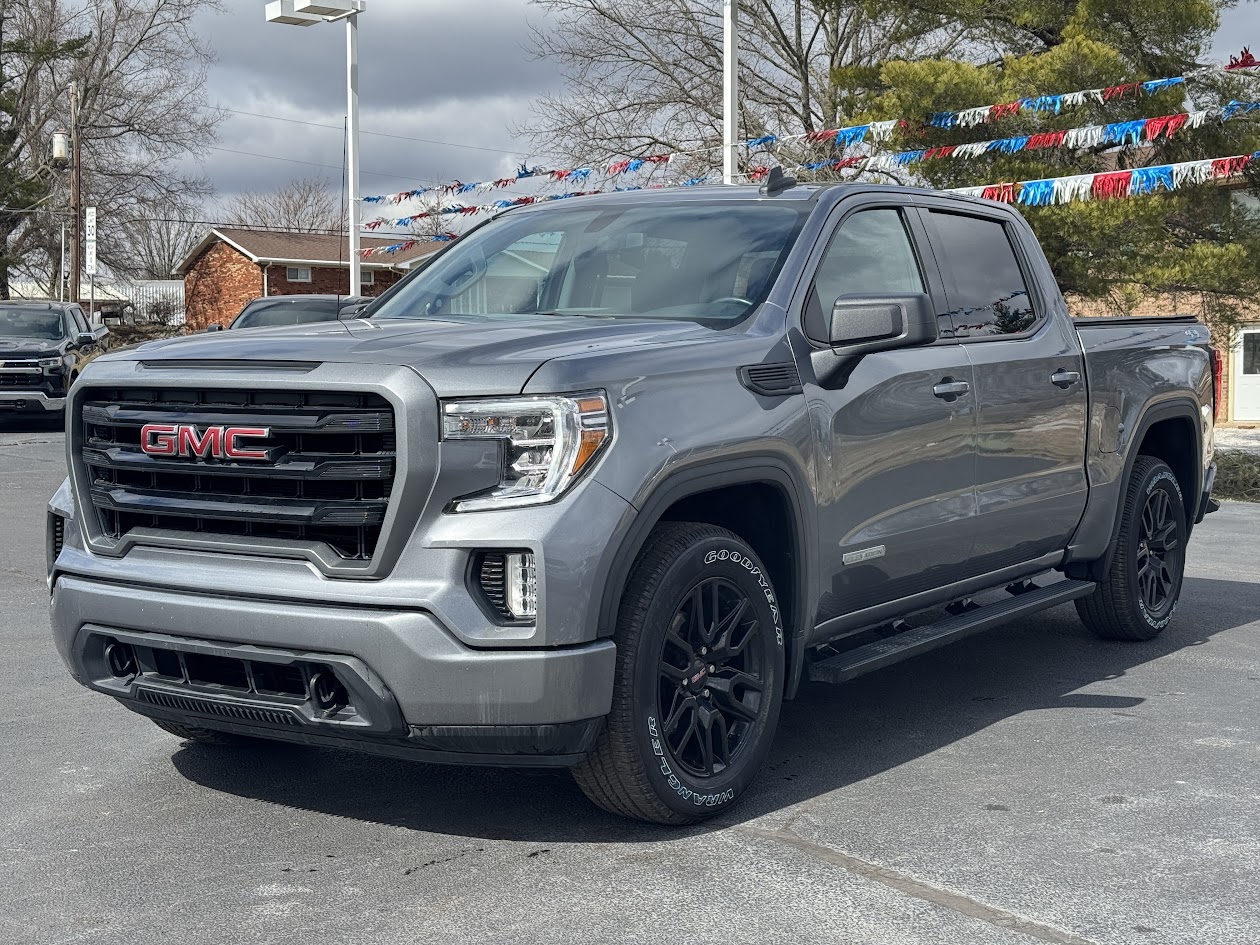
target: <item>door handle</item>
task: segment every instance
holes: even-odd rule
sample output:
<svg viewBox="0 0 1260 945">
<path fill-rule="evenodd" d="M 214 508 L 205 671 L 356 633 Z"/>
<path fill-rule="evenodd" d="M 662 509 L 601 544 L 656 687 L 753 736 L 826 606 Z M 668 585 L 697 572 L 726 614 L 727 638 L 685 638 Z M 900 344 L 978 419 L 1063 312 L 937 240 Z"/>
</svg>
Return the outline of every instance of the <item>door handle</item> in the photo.
<svg viewBox="0 0 1260 945">
<path fill-rule="evenodd" d="M 956 381 L 949 377 L 947 377 L 933 387 L 934 396 L 950 402 L 970 392 L 970 384 L 964 381 Z"/>
<path fill-rule="evenodd" d="M 1079 383 L 1081 379 L 1081 373 L 1074 371 L 1059 370 L 1050 376 L 1051 383 L 1060 388 L 1065 390 L 1070 387 Z"/>
</svg>

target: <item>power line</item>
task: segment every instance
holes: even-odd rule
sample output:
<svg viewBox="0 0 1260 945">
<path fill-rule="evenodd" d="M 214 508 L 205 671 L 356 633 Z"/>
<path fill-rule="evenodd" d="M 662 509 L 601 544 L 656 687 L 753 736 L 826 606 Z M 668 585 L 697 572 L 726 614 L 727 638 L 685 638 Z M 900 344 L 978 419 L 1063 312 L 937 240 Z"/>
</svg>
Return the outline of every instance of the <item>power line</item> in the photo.
<svg viewBox="0 0 1260 945">
<path fill-rule="evenodd" d="M 386 133 L 366 131 L 361 129 L 359 134 L 368 135 L 412 142 L 429 144 L 509 155 L 515 158 L 528 156 L 527 152 L 515 151 L 422 138 L 412 137 Z M 241 115 L 335 130 L 342 130 L 339 126 L 283 117 L 224 108 L 219 108 L 220 111 Z"/>
</svg>

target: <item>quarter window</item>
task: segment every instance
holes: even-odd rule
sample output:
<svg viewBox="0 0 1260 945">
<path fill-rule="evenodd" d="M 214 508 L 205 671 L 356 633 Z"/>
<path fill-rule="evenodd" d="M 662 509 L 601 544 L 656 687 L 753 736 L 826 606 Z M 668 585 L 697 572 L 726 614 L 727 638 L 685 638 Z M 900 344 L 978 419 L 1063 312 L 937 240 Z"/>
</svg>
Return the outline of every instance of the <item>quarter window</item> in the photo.
<svg viewBox="0 0 1260 945">
<path fill-rule="evenodd" d="M 312 275 L 311 268 L 307 267 L 286 267 L 286 280 L 291 283 L 308 283 L 312 282 Z"/>
<path fill-rule="evenodd" d="M 936 236 L 935 244 L 947 279 L 950 310 L 956 338 L 971 338 L 1022 334 L 1032 329 L 1038 321 L 1025 279 L 1005 226 L 1002 221 L 934 211 L 931 214 Z"/>
<path fill-rule="evenodd" d="M 852 295 L 903 295 L 925 293 L 925 286 L 914 251 L 900 212 L 894 209 L 885 208 L 859 211 L 846 219 L 831 242 L 817 272 L 806 315 L 807 334 L 823 341 L 830 336 L 829 325 L 832 307 L 840 297 Z"/>
</svg>

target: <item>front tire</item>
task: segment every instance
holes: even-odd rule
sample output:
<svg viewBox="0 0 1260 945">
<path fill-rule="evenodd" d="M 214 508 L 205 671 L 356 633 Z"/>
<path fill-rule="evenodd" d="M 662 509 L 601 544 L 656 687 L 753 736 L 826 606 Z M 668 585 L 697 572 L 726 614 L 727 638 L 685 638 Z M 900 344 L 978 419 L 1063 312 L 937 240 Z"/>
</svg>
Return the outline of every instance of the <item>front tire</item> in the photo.
<svg viewBox="0 0 1260 945">
<path fill-rule="evenodd" d="M 617 660 L 612 709 L 593 752 L 572 771 L 586 796 L 605 810 L 633 818 L 670 825 L 693 823 L 720 814 L 742 796 L 755 777 L 770 748 L 781 707 L 785 661 L 780 607 L 769 577 L 754 551 L 734 533 L 709 524 L 663 523 L 652 531 L 632 571 L 620 606 L 616 630 Z"/>
<path fill-rule="evenodd" d="M 1183 584 L 1187 533 L 1186 513 L 1179 483 L 1167 463 L 1149 456 L 1137 457 L 1126 494 L 1118 542 L 1108 574 L 1091 595 L 1075 601 L 1080 617 L 1089 629 L 1103 638 L 1125 640 L 1150 640 L 1163 631 L 1173 617 Z"/>
</svg>

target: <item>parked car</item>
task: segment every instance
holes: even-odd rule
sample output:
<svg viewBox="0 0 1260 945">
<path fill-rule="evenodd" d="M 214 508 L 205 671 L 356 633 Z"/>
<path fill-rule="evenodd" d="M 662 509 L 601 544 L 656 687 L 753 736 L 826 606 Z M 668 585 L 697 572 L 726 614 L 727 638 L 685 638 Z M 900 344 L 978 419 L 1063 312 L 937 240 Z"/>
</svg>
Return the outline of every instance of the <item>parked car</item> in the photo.
<svg viewBox="0 0 1260 945">
<path fill-rule="evenodd" d="M 369 318 L 294 332 L 263 330 L 156 342 L 94 361 L 72 393 L 71 476 L 50 502 L 49 535 L 53 638 L 74 678 L 185 739 L 221 742 L 244 735 L 457 763 L 571 767 L 585 794 L 610 812 L 676 825 L 720 814 L 745 795 L 769 751 L 781 709 L 804 677 L 837 683 L 1071 600 L 1094 633 L 1117 640 L 1150 640 L 1170 625 L 1181 592 L 1187 540 L 1212 506 L 1214 381 L 1208 329 L 1189 317 L 1073 320 L 1030 227 L 1006 205 L 904 187 L 799 185 L 775 175 L 764 185 L 611 194 L 511 211 L 470 233 L 378 300 Z"/>
<path fill-rule="evenodd" d="M 80 306 L 73 303 L 49 301 L 0 301 L 0 411 L 27 410 L 64 410 L 67 392 L 88 360 L 97 353 L 109 329 L 91 327 Z"/>
<path fill-rule="evenodd" d="M 233 330 L 237 329 L 284 326 L 354 318 L 372 301 L 372 297 L 313 294 L 315 295 L 273 296 L 250 301 L 227 327 Z M 214 325 L 207 329 L 211 332 L 221 330 L 221 326 Z"/>
</svg>

